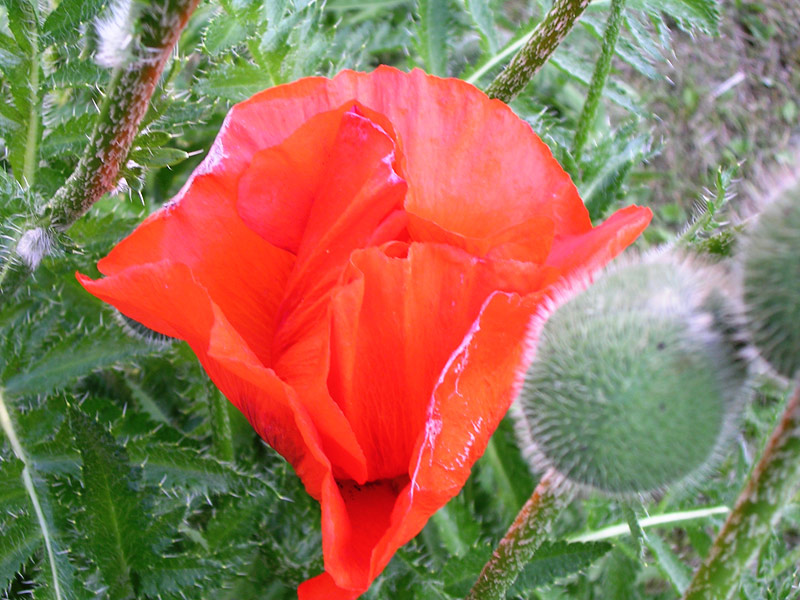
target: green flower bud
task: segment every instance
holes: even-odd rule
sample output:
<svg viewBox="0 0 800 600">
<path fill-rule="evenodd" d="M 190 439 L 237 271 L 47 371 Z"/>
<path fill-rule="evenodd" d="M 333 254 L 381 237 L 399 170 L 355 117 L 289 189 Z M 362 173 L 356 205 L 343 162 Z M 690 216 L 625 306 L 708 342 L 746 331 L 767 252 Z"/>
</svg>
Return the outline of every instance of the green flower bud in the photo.
<svg viewBox="0 0 800 600">
<path fill-rule="evenodd" d="M 576 484 L 619 496 L 648 493 L 697 477 L 708 469 L 732 431 L 746 392 L 747 366 L 738 337 L 737 312 L 727 291 L 725 277 L 717 270 L 664 256 L 614 268 L 586 290 L 561 305 L 547 319 L 541 318 L 532 327 L 533 338 L 538 338 L 535 358 L 527 373 L 515 408 L 520 438 L 536 471 L 552 466 Z"/>
<path fill-rule="evenodd" d="M 795 376 L 800 368 L 800 184 L 796 184 L 781 193 L 763 212 L 749 237 L 744 251 L 743 268 L 744 299 L 747 319 L 753 341 L 763 358 L 780 374 L 788 378 Z"/>
</svg>

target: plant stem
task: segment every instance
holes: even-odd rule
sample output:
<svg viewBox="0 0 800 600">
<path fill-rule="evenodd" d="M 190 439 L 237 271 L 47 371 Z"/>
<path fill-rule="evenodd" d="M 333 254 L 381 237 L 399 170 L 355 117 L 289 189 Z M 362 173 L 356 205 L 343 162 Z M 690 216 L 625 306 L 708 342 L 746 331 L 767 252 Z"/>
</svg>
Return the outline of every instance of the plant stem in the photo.
<svg viewBox="0 0 800 600">
<path fill-rule="evenodd" d="M 511 61 L 489 86 L 486 90 L 487 95 L 507 103 L 514 99 L 525 87 L 533 76 L 546 61 L 572 28 L 591 0 L 555 0 L 551 9 L 534 31 L 529 39 Z"/>
<path fill-rule="evenodd" d="M 2 391 L 0 388 L 0 426 L 9 440 L 13 452 L 24 465 L 22 473 L 23 483 L 33 506 L 43 537 L 53 580 L 53 592 L 56 600 L 61 600 L 62 596 L 51 536 L 31 475 L 31 471 L 27 456 L 17 436 L 10 416 L 3 399 Z"/>
<path fill-rule="evenodd" d="M 503 539 L 499 543 L 491 559 L 484 567 L 477 581 L 467 596 L 467 600 L 497 600 L 504 598 L 507 590 L 544 540 L 554 519 L 567 504 L 571 501 L 573 494 L 564 483 L 564 476 L 553 469 L 549 469 L 539 482 L 532 495 L 522 508 Z"/>
<path fill-rule="evenodd" d="M 625 6 L 625 0 L 611 0 L 610 13 L 606 26 L 600 57 L 596 63 L 585 102 L 579 119 L 573 143 L 573 155 L 578 163 L 596 117 L 600 99 L 610 72 L 612 60 L 618 39 Z"/>
<path fill-rule="evenodd" d="M 697 571 L 684 596 L 684 600 L 726 600 L 733 595 L 743 572 L 772 533 L 781 511 L 800 485 L 800 381 L 798 381 L 780 422 L 774 431 L 758 463 L 753 470 L 746 485 L 716 539 L 706 560 Z"/>
<path fill-rule="evenodd" d="M 150 4 L 140 19 L 141 39 L 129 62 L 115 70 L 109 90 L 105 98 L 89 144 L 80 160 L 76 169 L 60 189 L 47 207 L 50 222 L 57 230 L 65 230 L 116 184 L 119 171 L 127 156 L 160 76 L 178 38 L 199 0 L 159 0 Z"/>
<path fill-rule="evenodd" d="M 39 74 L 40 66 L 38 8 L 34 2 L 34 8 L 36 16 L 36 21 L 30 30 L 31 60 L 29 79 L 29 88 L 30 92 L 27 131 L 23 161 L 23 177 L 29 189 L 34 187 L 35 181 L 38 151 L 39 133 Z"/>
</svg>

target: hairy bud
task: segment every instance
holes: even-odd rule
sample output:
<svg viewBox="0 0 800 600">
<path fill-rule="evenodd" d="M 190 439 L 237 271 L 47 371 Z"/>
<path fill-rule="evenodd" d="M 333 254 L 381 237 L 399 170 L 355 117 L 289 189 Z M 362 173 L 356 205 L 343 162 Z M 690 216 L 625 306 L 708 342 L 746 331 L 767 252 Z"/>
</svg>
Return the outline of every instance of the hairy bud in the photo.
<svg viewBox="0 0 800 600">
<path fill-rule="evenodd" d="M 749 237 L 744 252 L 743 262 L 744 298 L 748 323 L 753 341 L 763 358 L 781 375 L 791 379 L 800 369 L 800 182 L 795 181 L 793 186 L 786 189 L 764 210 Z"/>
<path fill-rule="evenodd" d="M 619 496 L 652 492 L 697 477 L 708 469 L 731 432 L 746 392 L 747 363 L 739 336 L 738 317 L 723 273 L 711 267 L 695 265 L 684 259 L 662 256 L 612 269 L 588 289 L 562 304 L 547 318 L 532 324 L 533 339 L 538 339 L 535 359 L 528 370 L 515 411 L 518 417 L 518 430 L 527 454 L 536 468 L 554 467 L 575 484 Z"/>
</svg>

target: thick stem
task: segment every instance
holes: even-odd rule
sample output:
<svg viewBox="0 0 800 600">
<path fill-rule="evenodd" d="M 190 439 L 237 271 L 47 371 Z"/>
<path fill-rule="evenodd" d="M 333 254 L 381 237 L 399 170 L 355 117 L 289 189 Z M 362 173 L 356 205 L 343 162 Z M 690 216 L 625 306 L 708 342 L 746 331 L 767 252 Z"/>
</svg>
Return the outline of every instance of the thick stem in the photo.
<svg viewBox="0 0 800 600">
<path fill-rule="evenodd" d="M 48 205 L 49 220 L 56 229 L 65 230 L 116 184 L 120 168 L 127 156 L 160 76 L 176 42 L 199 0 L 159 0 L 150 5 L 141 17 L 140 25 L 143 33 L 130 61 L 115 71 L 90 142 L 73 173 Z"/>
<path fill-rule="evenodd" d="M 683 598 L 687 600 L 727 600 L 735 592 L 742 574 L 773 532 L 773 527 L 779 518 L 781 509 L 788 503 L 800 484 L 800 382 L 796 382 L 793 394 L 786 407 L 780 422 L 774 431 L 760 459 L 716 539 L 706 560 L 697 571 Z"/>
<path fill-rule="evenodd" d="M 534 31 L 526 43 L 506 67 L 495 79 L 486 90 L 487 95 L 507 103 L 514 99 L 525 87 L 533 76 L 552 54 L 556 48 L 569 32 L 588 4 L 590 0 L 555 0 L 551 9 Z"/>
<path fill-rule="evenodd" d="M 583 148 L 588 139 L 591 128 L 596 118 L 600 99 L 610 72 L 612 60 L 619 35 L 621 23 L 623 19 L 625 0 L 611 0 L 611 7 L 604 35 L 600 58 L 596 63 L 586 99 L 579 119 L 573 143 L 573 155 L 577 163 L 580 159 Z"/>
<path fill-rule="evenodd" d="M 63 596 L 60 586 L 60 581 L 56 566 L 55 553 L 53 548 L 52 537 L 31 476 L 31 468 L 26 454 L 18 438 L 12 421 L 2 396 L 2 390 L 0 390 L 0 427 L 7 437 L 15 455 L 24 465 L 22 473 L 23 484 L 27 492 L 42 533 L 53 582 L 53 593 L 56 600 L 61 600 Z"/>
<path fill-rule="evenodd" d="M 498 600 L 504 598 L 508 589 L 545 539 L 554 519 L 571 500 L 573 495 L 565 484 L 563 475 L 550 468 L 539 482 L 532 495 L 521 509 L 513 523 L 495 550 L 491 559 L 484 567 L 477 581 L 467 596 L 467 600 Z"/>
</svg>

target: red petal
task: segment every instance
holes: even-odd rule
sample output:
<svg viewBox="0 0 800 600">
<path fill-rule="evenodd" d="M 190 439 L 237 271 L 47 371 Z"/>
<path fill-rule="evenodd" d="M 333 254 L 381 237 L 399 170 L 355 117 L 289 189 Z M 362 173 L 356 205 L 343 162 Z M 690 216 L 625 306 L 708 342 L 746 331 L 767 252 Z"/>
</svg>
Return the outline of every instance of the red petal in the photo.
<svg viewBox="0 0 800 600">
<path fill-rule="evenodd" d="M 484 301 L 495 290 L 527 293 L 553 281 L 556 273 L 532 264 L 515 261 L 486 261 L 449 246 L 412 244 L 406 258 L 390 258 L 376 247 L 354 253 L 351 259 L 352 268 L 345 278 L 346 283 L 334 294 L 331 346 L 331 367 L 327 386 L 347 417 L 366 456 L 369 481 L 391 478 L 407 472 L 410 457 L 424 423 L 431 392 L 450 354 L 457 348 L 477 317 Z"/>
<path fill-rule="evenodd" d="M 621 252 L 637 238 L 650 222 L 652 214 L 649 208 L 630 206 L 616 212 L 603 223 L 589 231 L 582 234 L 557 238 L 554 242 L 547 264 L 561 271 L 565 277 L 577 272 L 592 273 L 601 268 Z"/>
<path fill-rule="evenodd" d="M 195 280 L 189 268 L 184 265 L 162 261 L 148 265 L 130 268 L 115 275 L 95 281 L 78 274 L 79 281 L 87 290 L 101 299 L 116 306 L 128 316 L 166 334 L 187 340 L 212 380 L 249 420 L 258 433 L 295 466 L 310 493 L 320 498 L 322 479 L 330 467 L 321 447 L 321 442 L 308 413 L 297 401 L 294 391 L 277 377 L 274 372 L 264 367 L 217 305 L 209 298 L 208 291 Z"/>
<path fill-rule="evenodd" d="M 271 345 L 275 330 L 275 323 L 284 288 L 295 262 L 291 254 L 266 242 L 244 225 L 234 209 L 236 189 L 230 185 L 230 181 L 213 173 L 200 174 L 196 172 L 183 192 L 180 200 L 154 213 L 128 237 L 119 243 L 108 256 L 97 264 L 104 275 L 116 275 L 128 268 L 166 260 L 186 265 L 194 277 L 208 292 L 249 347 L 265 364 L 269 364 Z M 184 309 L 175 318 L 192 319 L 192 314 Z"/>
<path fill-rule="evenodd" d="M 405 204 L 407 211 L 416 217 L 412 222 L 412 237 L 422 241 L 443 241 L 437 232 L 446 231 L 461 239 L 459 245 L 470 250 L 491 247 L 491 240 L 514 225 L 521 225 L 535 218 L 548 218 L 553 222 L 555 235 L 569 235 L 587 231 L 591 225 L 586 211 L 571 181 L 530 127 L 501 102 L 490 100 L 476 88 L 459 80 L 434 78 L 416 70 L 406 74 L 389 67 L 381 67 L 369 74 L 344 71 L 332 80 L 313 78 L 267 90 L 234 108 L 237 122 L 246 123 L 248 127 L 228 128 L 226 145 L 267 147 L 284 139 L 313 115 L 330 110 L 354 99 L 390 122 L 399 145 L 402 176 L 408 181 L 410 192 Z"/>
</svg>

